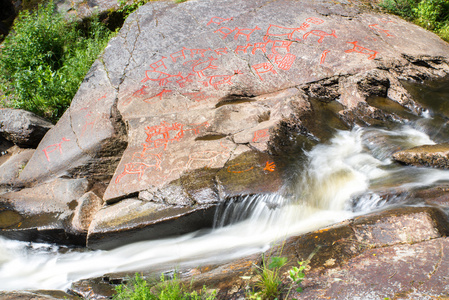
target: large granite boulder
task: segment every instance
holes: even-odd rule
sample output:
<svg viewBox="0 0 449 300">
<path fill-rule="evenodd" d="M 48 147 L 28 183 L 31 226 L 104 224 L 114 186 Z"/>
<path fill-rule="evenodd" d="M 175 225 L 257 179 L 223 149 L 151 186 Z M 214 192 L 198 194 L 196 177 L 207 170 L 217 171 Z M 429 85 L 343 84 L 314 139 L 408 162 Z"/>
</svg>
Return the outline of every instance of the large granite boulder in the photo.
<svg viewBox="0 0 449 300">
<path fill-rule="evenodd" d="M 93 217 L 88 236 L 97 249 L 109 233 L 117 234 L 123 244 L 127 232 L 140 232 L 143 227 L 162 226 L 164 234 L 179 234 L 180 226 L 165 226 L 163 222 L 184 224 L 184 218 L 192 218 L 194 224 L 211 224 L 210 211 L 228 199 L 242 195 L 273 193 L 281 188 L 289 161 L 285 158 L 287 154 L 329 138 L 335 128 L 347 128 L 357 124 L 372 124 L 401 118 L 369 104 L 365 100 L 371 96 L 386 97 L 416 115 L 422 110 L 398 80 L 442 77 L 449 74 L 449 46 L 435 35 L 396 17 L 369 11 L 349 2 L 336 2 L 251 0 L 247 1 L 201 0 L 177 4 L 168 0 L 148 3 L 129 16 L 120 32 L 110 42 L 100 59 L 95 62 L 83 82 L 70 107 L 53 129 L 48 132 L 19 176 L 17 186 L 33 187 L 62 178 L 85 178 L 108 186 L 98 194 L 107 204 Z M 132 241 L 158 235 L 151 229 L 145 234 L 129 234 Z M 108 242 L 103 246 L 107 248 L 115 245 Z"/>
</svg>

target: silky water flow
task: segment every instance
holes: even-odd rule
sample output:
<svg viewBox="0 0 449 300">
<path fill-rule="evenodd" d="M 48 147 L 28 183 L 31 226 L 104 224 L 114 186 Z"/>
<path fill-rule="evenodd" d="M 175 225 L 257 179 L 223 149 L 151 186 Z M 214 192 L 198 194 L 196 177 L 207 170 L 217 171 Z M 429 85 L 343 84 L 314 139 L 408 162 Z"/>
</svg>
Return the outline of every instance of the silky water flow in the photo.
<svg viewBox="0 0 449 300">
<path fill-rule="evenodd" d="M 282 193 L 271 195 L 255 195 L 232 199 L 218 209 L 214 230 L 192 233 L 179 237 L 134 243 L 107 251 L 88 251 L 70 250 L 62 251 L 55 245 L 19 242 L 0 238 L 0 290 L 51 289 L 67 289 L 73 281 L 98 276 L 112 272 L 140 270 L 156 266 L 167 266 L 173 268 L 225 261 L 266 250 L 272 242 L 281 241 L 291 235 L 305 233 L 361 214 L 365 214 L 392 205 L 408 205 L 406 198 L 398 196 L 386 200 L 380 195 L 391 189 L 397 191 L 434 185 L 438 182 L 449 181 L 449 171 L 398 165 L 390 159 L 395 149 L 435 143 L 423 131 L 418 121 L 392 130 L 373 128 L 355 128 L 350 131 L 338 131 L 329 142 L 315 146 L 311 151 L 305 153 L 305 163 Z"/>
</svg>

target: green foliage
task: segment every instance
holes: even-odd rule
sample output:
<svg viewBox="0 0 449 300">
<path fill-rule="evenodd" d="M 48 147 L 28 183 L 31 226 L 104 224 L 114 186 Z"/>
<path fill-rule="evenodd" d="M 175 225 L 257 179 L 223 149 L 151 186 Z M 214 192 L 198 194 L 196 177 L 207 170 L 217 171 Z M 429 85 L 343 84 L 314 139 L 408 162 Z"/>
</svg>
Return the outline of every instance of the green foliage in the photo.
<svg viewBox="0 0 449 300">
<path fill-rule="evenodd" d="M 45 6 L 41 5 L 35 12 L 22 11 L 18 16 L 14 24 L 12 33 L 7 36 L 0 53 L 0 87 L 5 96 L 4 105 L 28 110 L 54 121 L 58 119 L 70 104 L 84 77 L 94 61 L 106 45 L 111 35 L 110 31 L 96 19 L 89 22 L 84 31 L 80 30 L 74 22 L 69 22 L 61 15 L 55 13 L 55 5 L 51 2 Z"/>
<path fill-rule="evenodd" d="M 176 275 L 171 280 L 167 280 L 162 274 L 159 283 L 156 283 L 152 286 L 137 273 L 134 279 L 129 284 L 117 286 L 116 289 L 117 294 L 112 298 L 115 300 L 214 300 L 216 297 L 216 292 L 208 293 L 205 286 L 201 292 L 193 291 L 191 292 L 187 290 L 185 286 L 181 284 Z"/>
<path fill-rule="evenodd" d="M 398 15 L 421 26 L 438 34 L 443 40 L 449 41 L 449 1 L 447 0 L 382 0 L 384 1 L 379 5 L 390 12 Z"/>
<path fill-rule="evenodd" d="M 123 14 L 122 15 L 124 19 L 129 15 L 135 11 L 141 6 L 152 0 L 142 0 L 134 1 L 128 4 L 127 5 L 127 0 L 120 0 L 118 1 L 119 5 L 119 9 L 116 11 L 121 14 Z"/>
<path fill-rule="evenodd" d="M 285 266 L 289 260 L 285 257 L 273 256 L 269 258 L 269 264 L 264 258 L 262 261 L 262 266 L 257 266 L 256 272 L 258 273 L 258 278 L 255 284 L 255 291 L 250 292 L 247 296 L 249 300 L 276 300 L 283 294 L 287 294 L 285 298 L 287 298 L 291 290 L 294 286 L 297 286 L 296 291 L 301 293 L 303 289 L 299 286 L 305 276 L 304 271 L 307 265 L 305 261 L 298 262 L 299 267 L 293 267 L 287 271 L 288 275 L 291 280 L 291 284 L 287 285 L 283 284 L 282 277 L 281 268 Z"/>
<path fill-rule="evenodd" d="M 299 286 L 302 282 L 305 276 L 304 271 L 307 265 L 307 263 L 303 261 L 298 261 L 299 268 L 297 267 L 293 267 L 288 271 L 289 277 L 298 287 L 296 289 L 297 292 L 303 292 L 302 287 Z"/>
</svg>

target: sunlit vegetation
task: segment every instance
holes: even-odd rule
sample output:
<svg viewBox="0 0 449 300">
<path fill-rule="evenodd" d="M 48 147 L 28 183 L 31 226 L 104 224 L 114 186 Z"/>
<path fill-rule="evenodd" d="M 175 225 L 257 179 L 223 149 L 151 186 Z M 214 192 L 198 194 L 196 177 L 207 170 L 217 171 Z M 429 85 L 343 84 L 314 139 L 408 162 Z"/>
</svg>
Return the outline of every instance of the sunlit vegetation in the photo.
<svg viewBox="0 0 449 300">
<path fill-rule="evenodd" d="M 449 0 L 383 0 L 380 5 L 389 12 L 400 16 L 421 26 L 426 29 L 433 31 L 443 39 L 449 42 Z"/>
<path fill-rule="evenodd" d="M 216 299 L 216 295 L 215 291 L 209 293 L 204 286 L 200 292 L 190 290 L 190 289 L 181 283 L 176 274 L 170 279 L 166 279 L 164 275 L 161 276 L 159 281 L 151 282 L 145 281 L 137 272 L 134 278 L 127 283 L 117 286 L 116 290 L 117 294 L 112 298 L 115 300 L 212 300 Z"/>
<path fill-rule="evenodd" d="M 45 5 L 41 5 L 34 11 L 24 11 L 20 12 L 14 23 L 11 33 L 6 38 L 0 53 L 0 88 L 3 94 L 2 99 L 3 106 L 24 109 L 33 112 L 54 122 L 58 120 L 70 104 L 82 81 L 94 61 L 103 50 L 113 33 L 95 17 L 83 24 L 69 21 L 62 15 L 55 12 L 55 5 L 51 2 Z"/>
</svg>

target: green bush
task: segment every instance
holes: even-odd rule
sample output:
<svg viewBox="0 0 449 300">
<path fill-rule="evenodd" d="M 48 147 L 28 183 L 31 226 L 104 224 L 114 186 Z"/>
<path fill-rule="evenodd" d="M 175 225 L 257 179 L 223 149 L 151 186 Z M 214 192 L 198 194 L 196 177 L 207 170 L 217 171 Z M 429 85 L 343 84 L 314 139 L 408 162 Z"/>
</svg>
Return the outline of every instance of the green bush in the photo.
<svg viewBox="0 0 449 300">
<path fill-rule="evenodd" d="M 111 35 L 110 31 L 96 19 L 90 21 L 85 31 L 80 30 L 78 24 L 74 22 L 68 22 L 62 15 L 55 13 L 55 5 L 51 2 L 45 6 L 40 5 L 35 12 L 21 11 L 14 23 L 12 33 L 7 36 L 0 53 L 0 87 L 4 95 L 4 105 L 31 111 L 53 121 L 57 121 L 69 105 L 84 77 L 94 61 L 106 45 Z"/>
<path fill-rule="evenodd" d="M 151 285 L 146 281 L 137 273 L 136 273 L 135 278 L 130 283 L 122 285 L 116 287 L 116 294 L 113 299 L 116 300 L 212 300 L 216 299 L 215 292 L 209 294 L 204 286 L 202 292 L 188 291 L 186 287 L 181 284 L 175 272 L 174 278 L 170 280 L 166 280 L 162 274 L 159 282 Z"/>
<path fill-rule="evenodd" d="M 449 0 L 444 0 L 385 0 L 379 5 L 392 13 L 396 14 L 425 28 L 433 31 L 439 35 L 443 40 L 449 41 Z"/>
</svg>

